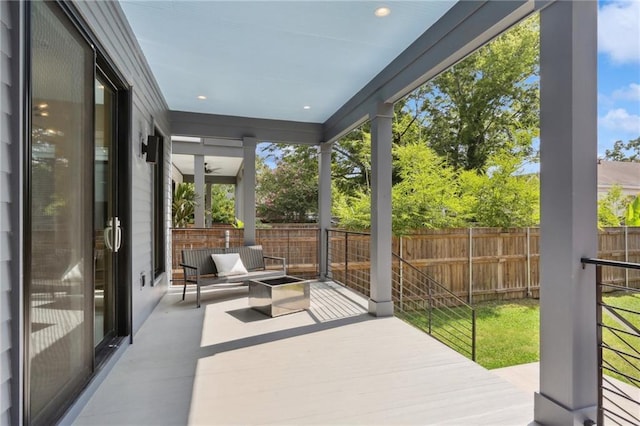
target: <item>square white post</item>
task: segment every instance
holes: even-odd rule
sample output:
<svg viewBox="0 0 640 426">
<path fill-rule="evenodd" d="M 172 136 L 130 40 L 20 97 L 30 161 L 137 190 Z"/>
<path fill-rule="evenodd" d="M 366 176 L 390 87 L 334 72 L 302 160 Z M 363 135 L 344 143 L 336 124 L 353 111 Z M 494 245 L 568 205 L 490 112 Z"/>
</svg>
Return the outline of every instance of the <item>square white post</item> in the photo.
<svg viewBox="0 0 640 426">
<path fill-rule="evenodd" d="M 255 200 L 256 178 L 256 152 L 257 139 L 252 137 L 243 137 L 243 149 L 244 175 L 242 180 L 243 214 L 242 220 L 244 223 L 244 245 L 253 245 L 256 241 L 256 206 Z"/>
<path fill-rule="evenodd" d="M 540 303 L 540 392 L 535 394 L 535 419 L 539 424 L 560 425 L 582 425 L 586 419 L 596 420 L 597 382 L 596 296 L 594 267 L 581 268 L 580 258 L 597 256 L 597 126 L 597 1 L 557 1 L 541 11 L 541 280 Z"/>
<path fill-rule="evenodd" d="M 392 207 L 391 203 L 392 177 L 392 132 L 393 104 L 379 103 L 370 115 L 371 127 L 372 182 L 371 199 L 371 252 L 369 313 L 376 316 L 393 316 L 392 287 Z"/>
<path fill-rule="evenodd" d="M 318 213 L 318 223 L 320 231 L 320 250 L 318 258 L 320 263 L 319 267 L 320 277 L 323 280 L 327 278 L 328 270 L 327 263 L 328 259 L 327 254 L 328 244 L 327 231 L 331 226 L 331 205 L 332 201 L 331 186 L 331 167 L 332 143 L 324 143 L 319 145 L 319 170 Z"/>
</svg>

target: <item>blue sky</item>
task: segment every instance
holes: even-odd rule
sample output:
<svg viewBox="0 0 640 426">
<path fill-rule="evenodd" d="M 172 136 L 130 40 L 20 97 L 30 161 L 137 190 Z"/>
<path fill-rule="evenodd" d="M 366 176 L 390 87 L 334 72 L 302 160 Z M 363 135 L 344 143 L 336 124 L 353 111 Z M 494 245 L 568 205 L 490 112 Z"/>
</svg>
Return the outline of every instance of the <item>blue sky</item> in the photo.
<svg viewBox="0 0 640 426">
<path fill-rule="evenodd" d="M 606 149 L 611 148 L 616 140 L 626 141 L 640 137 L 640 0 L 624 1 L 600 1 L 598 19 L 598 155 L 603 156 Z"/>
</svg>

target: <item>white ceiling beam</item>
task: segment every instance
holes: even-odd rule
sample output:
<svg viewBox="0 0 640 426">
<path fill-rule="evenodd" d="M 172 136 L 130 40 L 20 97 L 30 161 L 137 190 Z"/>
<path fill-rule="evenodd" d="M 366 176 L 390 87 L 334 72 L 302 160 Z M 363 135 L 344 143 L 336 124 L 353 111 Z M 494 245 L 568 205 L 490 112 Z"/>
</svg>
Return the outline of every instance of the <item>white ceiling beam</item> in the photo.
<svg viewBox="0 0 640 426">
<path fill-rule="evenodd" d="M 202 143 L 176 141 L 172 141 L 172 154 L 196 155 L 200 155 L 220 157 L 230 157 L 243 158 L 243 147 L 235 147 L 211 145 L 206 145 Z"/>
<path fill-rule="evenodd" d="M 322 125 L 318 123 L 311 123 L 229 116 L 178 111 L 170 111 L 170 117 L 172 133 L 178 135 L 212 138 L 239 139 L 246 137 L 256 138 L 260 142 L 278 142 L 296 144 L 319 144 L 322 140 Z"/>
</svg>

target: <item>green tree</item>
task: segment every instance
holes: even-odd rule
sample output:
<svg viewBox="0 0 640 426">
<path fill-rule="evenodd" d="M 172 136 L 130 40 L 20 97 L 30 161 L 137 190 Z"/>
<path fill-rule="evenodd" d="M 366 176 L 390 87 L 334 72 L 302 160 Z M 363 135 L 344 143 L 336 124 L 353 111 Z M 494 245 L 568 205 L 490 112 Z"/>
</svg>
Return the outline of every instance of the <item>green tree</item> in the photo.
<svg viewBox="0 0 640 426">
<path fill-rule="evenodd" d="M 431 149 L 421 144 L 410 144 L 394 147 L 395 166 L 400 180 L 392 188 L 393 226 L 394 232 L 398 234 L 405 233 L 410 230 L 422 228 L 440 228 L 462 226 L 465 222 L 465 197 L 461 196 L 457 172 Z"/>
<path fill-rule="evenodd" d="M 640 196 L 636 196 L 627 206 L 625 216 L 625 225 L 630 226 L 640 226 Z"/>
<path fill-rule="evenodd" d="M 211 186 L 211 209 L 210 213 L 213 224 L 214 223 L 234 224 L 235 220 L 234 186 L 231 185 L 216 184 Z"/>
<path fill-rule="evenodd" d="M 258 169 L 258 182 L 256 190 L 258 216 L 265 222 L 306 222 L 317 213 L 318 191 L 318 179 L 317 148 L 313 146 L 300 146 L 295 148 L 284 145 L 272 145 L 265 148 L 276 161 L 275 169 L 264 166 Z"/>
<path fill-rule="evenodd" d="M 539 223 L 539 180 L 536 174 L 522 174 L 522 158 L 507 151 L 502 151 L 491 156 L 487 161 L 487 172 L 478 174 L 474 171 L 465 171 L 460 175 L 462 191 L 466 195 L 465 199 L 470 201 L 469 210 L 470 225 L 493 227 L 518 227 L 535 225 Z"/>
<path fill-rule="evenodd" d="M 612 149 L 605 150 L 605 160 L 614 161 L 633 162 L 640 161 L 640 137 L 638 137 L 625 143 L 620 140 L 615 142 Z"/>
<path fill-rule="evenodd" d="M 348 134 L 339 141 L 334 144 L 332 151 L 332 180 L 341 193 L 351 196 L 356 196 L 370 190 L 371 180 L 371 146 L 370 125 L 366 123 Z"/>
<path fill-rule="evenodd" d="M 533 154 L 531 141 L 538 136 L 539 120 L 539 88 L 538 84 L 539 54 L 539 26 L 537 17 L 532 17 L 513 28 L 421 87 L 413 94 L 419 101 L 415 107 L 419 112 L 417 120 L 423 127 L 423 134 L 430 146 L 450 164 L 457 168 L 469 170 L 484 170 L 490 155 L 505 150 L 525 156 Z"/>
<path fill-rule="evenodd" d="M 609 191 L 604 196 L 598 200 L 598 226 L 601 227 L 613 226 L 614 227 L 621 226 L 627 206 L 630 201 L 630 197 L 623 194 L 621 185 L 613 185 Z"/>
<path fill-rule="evenodd" d="M 193 183 L 181 183 L 176 186 L 173 196 L 172 207 L 172 220 L 174 228 L 186 227 L 188 223 L 193 223 L 195 208 L 198 204 L 198 197 Z"/>
</svg>

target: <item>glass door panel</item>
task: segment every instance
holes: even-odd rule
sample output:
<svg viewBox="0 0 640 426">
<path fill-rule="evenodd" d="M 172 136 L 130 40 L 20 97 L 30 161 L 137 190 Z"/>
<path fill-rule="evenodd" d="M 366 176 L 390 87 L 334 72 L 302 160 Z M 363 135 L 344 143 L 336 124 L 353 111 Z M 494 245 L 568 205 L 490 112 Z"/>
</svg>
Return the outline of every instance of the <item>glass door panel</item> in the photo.
<svg viewBox="0 0 640 426">
<path fill-rule="evenodd" d="M 95 270 L 94 295 L 94 345 L 97 347 L 115 334 L 114 274 L 114 253 L 117 248 L 118 225 L 116 221 L 114 204 L 115 150 L 114 134 L 115 122 L 115 92 L 109 85 L 106 80 L 99 77 L 95 83 L 95 150 L 94 165 L 95 183 L 94 196 L 95 228 L 94 266 Z"/>
<path fill-rule="evenodd" d="M 48 423 L 59 414 L 60 407 L 81 387 L 91 372 L 93 359 L 92 330 L 92 255 L 93 251 L 92 230 L 92 143 L 86 143 L 93 140 L 93 110 L 94 52 L 73 27 L 55 4 L 47 2 L 31 2 L 31 77 L 32 105 L 31 118 L 30 247 L 30 279 L 28 295 L 29 361 L 28 368 L 29 412 L 31 424 Z"/>
</svg>

